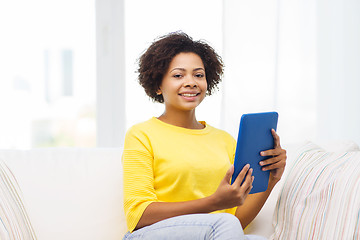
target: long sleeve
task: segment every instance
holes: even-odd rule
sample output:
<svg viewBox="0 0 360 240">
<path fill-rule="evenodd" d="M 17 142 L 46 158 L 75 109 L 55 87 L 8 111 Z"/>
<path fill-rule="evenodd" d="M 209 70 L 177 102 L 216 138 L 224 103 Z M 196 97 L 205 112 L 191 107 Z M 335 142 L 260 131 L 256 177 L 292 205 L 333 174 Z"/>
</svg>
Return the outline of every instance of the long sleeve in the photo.
<svg viewBox="0 0 360 240">
<path fill-rule="evenodd" d="M 122 158 L 123 164 L 124 190 L 124 208 L 129 231 L 133 231 L 147 206 L 151 203 L 157 200 L 156 194 L 154 188 L 153 165 L 153 158 L 150 147 L 145 136 L 141 132 L 130 130 L 127 134 L 125 140 L 124 150 Z"/>
</svg>

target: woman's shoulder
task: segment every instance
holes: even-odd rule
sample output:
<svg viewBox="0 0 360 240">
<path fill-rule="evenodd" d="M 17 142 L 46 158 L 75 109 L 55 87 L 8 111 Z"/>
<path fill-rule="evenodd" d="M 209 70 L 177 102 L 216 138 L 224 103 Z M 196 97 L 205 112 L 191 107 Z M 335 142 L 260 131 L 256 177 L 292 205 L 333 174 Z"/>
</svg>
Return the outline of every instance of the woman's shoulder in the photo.
<svg viewBox="0 0 360 240">
<path fill-rule="evenodd" d="M 136 123 L 130 127 L 127 131 L 127 134 L 131 134 L 145 132 L 146 134 L 146 132 L 154 127 L 154 122 L 153 118 L 151 118 L 145 121 Z"/>
<path fill-rule="evenodd" d="M 149 124 L 151 125 L 153 121 L 153 118 L 150 118 L 150 119 L 140 122 L 138 122 L 132 125 L 129 129 L 129 130 L 132 129 L 138 129 L 147 128 Z"/>
<path fill-rule="evenodd" d="M 216 135 L 220 138 L 222 138 L 232 142 L 236 141 L 232 135 L 226 131 L 222 129 L 214 127 L 210 125 L 206 124 L 210 131 L 211 132 Z"/>
<path fill-rule="evenodd" d="M 126 132 L 125 136 L 125 140 L 124 147 L 136 145 L 140 143 L 145 146 L 149 147 L 151 145 L 150 142 L 151 136 L 153 136 L 153 125 L 151 119 L 149 119 L 149 120 L 137 123 L 131 126 Z"/>
<path fill-rule="evenodd" d="M 232 137 L 231 134 L 230 134 L 225 130 L 222 129 L 208 124 L 209 123 L 203 122 L 206 123 L 206 127 L 210 129 L 208 130 L 211 130 L 211 132 L 221 135 L 229 137 Z"/>
</svg>

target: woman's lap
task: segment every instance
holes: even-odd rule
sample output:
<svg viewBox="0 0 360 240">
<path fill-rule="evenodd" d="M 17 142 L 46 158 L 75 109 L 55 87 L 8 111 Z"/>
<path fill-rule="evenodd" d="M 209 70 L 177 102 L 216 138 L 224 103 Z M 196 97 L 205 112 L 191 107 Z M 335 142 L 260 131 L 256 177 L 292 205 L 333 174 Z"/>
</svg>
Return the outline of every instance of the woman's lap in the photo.
<svg viewBox="0 0 360 240">
<path fill-rule="evenodd" d="M 237 239 L 242 240 L 251 239 L 266 239 L 258 236 L 251 236 L 251 238 L 247 238 L 244 234 L 240 223 L 235 216 L 225 213 L 221 213 L 217 214 L 198 214 L 184 215 L 167 219 L 137 230 L 132 233 L 127 233 L 122 240 L 143 239 L 171 240 L 182 239 L 209 239 L 233 240 Z"/>
</svg>

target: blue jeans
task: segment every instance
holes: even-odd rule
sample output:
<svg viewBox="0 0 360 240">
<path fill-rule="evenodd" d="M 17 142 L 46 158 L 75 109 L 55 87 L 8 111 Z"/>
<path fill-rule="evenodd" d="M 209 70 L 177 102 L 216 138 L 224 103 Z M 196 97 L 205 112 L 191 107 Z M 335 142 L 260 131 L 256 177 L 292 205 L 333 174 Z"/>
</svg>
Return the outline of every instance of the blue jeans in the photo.
<svg viewBox="0 0 360 240">
<path fill-rule="evenodd" d="M 218 213 L 216 214 L 196 214 L 184 215 L 167 219 L 142 228 L 131 233 L 129 232 L 124 236 L 123 240 L 143 239 L 150 240 L 184 240 L 188 239 L 195 240 L 199 239 L 208 240 L 265 240 L 266 238 L 260 236 L 250 235 L 244 235 L 243 230 L 239 221 L 235 216 L 227 213 Z"/>
</svg>

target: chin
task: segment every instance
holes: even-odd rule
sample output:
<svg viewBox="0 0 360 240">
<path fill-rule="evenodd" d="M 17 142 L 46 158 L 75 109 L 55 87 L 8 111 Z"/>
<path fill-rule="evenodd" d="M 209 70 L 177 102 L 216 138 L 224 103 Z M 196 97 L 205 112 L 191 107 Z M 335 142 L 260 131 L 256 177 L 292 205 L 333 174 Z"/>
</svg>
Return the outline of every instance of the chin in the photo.
<svg viewBox="0 0 360 240">
<path fill-rule="evenodd" d="M 182 109 L 186 111 L 191 111 L 196 109 L 200 104 L 201 103 L 198 103 L 194 104 L 196 103 L 192 104 L 190 106 L 190 104 L 186 106 L 183 106 Z"/>
</svg>

